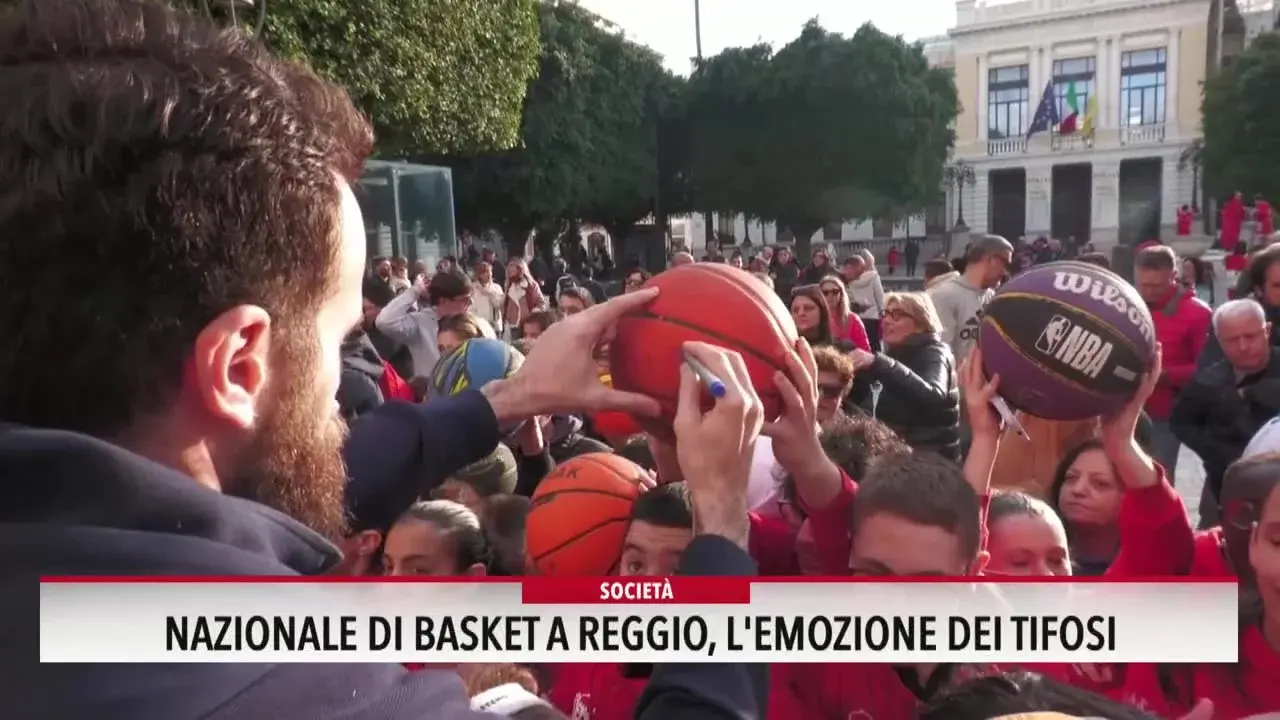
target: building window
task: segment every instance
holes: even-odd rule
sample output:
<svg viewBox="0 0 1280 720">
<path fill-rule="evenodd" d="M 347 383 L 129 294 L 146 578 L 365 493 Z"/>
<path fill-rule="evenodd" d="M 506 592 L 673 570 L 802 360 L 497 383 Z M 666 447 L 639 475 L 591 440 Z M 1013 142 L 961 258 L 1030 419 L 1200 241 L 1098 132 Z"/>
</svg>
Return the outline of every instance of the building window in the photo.
<svg viewBox="0 0 1280 720">
<path fill-rule="evenodd" d="M 1064 119 L 1073 113 L 1070 102 L 1071 95 L 1074 90 L 1076 104 L 1074 112 L 1079 112 L 1082 121 L 1090 98 L 1095 91 L 1095 57 L 1056 60 L 1053 64 L 1053 78 L 1055 98 L 1060 118 Z"/>
<path fill-rule="evenodd" d="M 1166 49 L 1160 48 L 1146 50 L 1123 52 L 1121 59 L 1121 77 L 1120 122 L 1122 127 L 1157 125 L 1165 123 L 1166 69 Z"/>
<path fill-rule="evenodd" d="M 1029 102 L 1029 71 L 1026 65 L 989 69 L 988 84 L 988 138 L 996 139 L 1025 135 L 1028 120 Z"/>
</svg>

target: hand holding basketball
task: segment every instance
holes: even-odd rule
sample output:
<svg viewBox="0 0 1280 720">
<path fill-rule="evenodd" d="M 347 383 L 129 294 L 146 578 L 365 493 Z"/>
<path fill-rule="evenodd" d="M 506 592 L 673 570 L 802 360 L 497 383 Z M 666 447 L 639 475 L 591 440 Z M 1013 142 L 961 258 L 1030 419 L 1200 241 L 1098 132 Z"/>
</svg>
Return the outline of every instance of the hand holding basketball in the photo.
<svg viewBox="0 0 1280 720">
<path fill-rule="evenodd" d="M 748 530 L 746 490 L 755 441 L 762 427 L 763 407 L 752 386 L 745 364 L 740 354 L 698 342 L 688 342 L 683 345 L 684 352 L 697 360 L 724 383 L 725 392 L 705 414 L 702 409 L 703 388 L 697 376 L 686 364 L 682 364 L 677 410 L 673 426 L 679 464 L 694 503 L 698 532 L 723 536 L 745 547 Z"/>
<path fill-rule="evenodd" d="M 606 386 L 601 380 L 599 367 L 594 358 L 594 350 L 607 335 L 618 318 L 651 302 L 658 294 L 657 289 L 647 289 L 617 297 L 553 324 L 543 333 L 514 377 L 508 383 L 494 383 L 484 389 L 499 421 L 570 412 L 620 411 L 647 417 L 655 416 L 661 411 L 657 401 L 640 394 L 622 391 Z"/>
<path fill-rule="evenodd" d="M 1129 445 L 1133 440 L 1144 407 L 1160 380 L 1162 374 L 1161 345 L 1157 342 L 1153 365 L 1144 375 L 1138 389 L 1125 405 L 1116 412 L 1101 419 L 1101 431 L 1104 444 L 1110 449 L 1117 449 Z"/>
<path fill-rule="evenodd" d="M 824 465 L 830 464 L 818 438 L 816 377 L 817 367 L 811 349 L 806 341 L 802 339 L 797 343 L 797 351 L 787 361 L 788 373 L 775 373 L 774 382 L 782 401 L 782 413 L 776 421 L 765 423 L 761 433 L 771 439 L 774 457 L 778 464 L 794 478 L 798 486 L 805 486 L 807 480 L 820 474 Z"/>
<path fill-rule="evenodd" d="M 997 394 L 999 382 L 999 374 L 988 380 L 983 369 L 981 349 L 975 346 L 960 367 L 959 376 L 961 395 L 973 434 L 995 437 L 1001 433 L 1000 418 L 992 403 Z"/>
</svg>

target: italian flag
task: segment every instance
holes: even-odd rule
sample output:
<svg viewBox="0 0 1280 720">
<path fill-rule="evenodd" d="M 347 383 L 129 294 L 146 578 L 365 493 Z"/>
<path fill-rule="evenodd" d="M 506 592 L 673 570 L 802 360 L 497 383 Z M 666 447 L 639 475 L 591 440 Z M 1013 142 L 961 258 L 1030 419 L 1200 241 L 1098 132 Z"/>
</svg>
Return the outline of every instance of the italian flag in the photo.
<svg viewBox="0 0 1280 720">
<path fill-rule="evenodd" d="M 1064 115 L 1058 127 L 1058 134 L 1071 134 L 1076 132 L 1079 126 L 1081 111 L 1079 100 L 1074 82 L 1072 81 L 1068 86 L 1065 101 Z"/>
</svg>

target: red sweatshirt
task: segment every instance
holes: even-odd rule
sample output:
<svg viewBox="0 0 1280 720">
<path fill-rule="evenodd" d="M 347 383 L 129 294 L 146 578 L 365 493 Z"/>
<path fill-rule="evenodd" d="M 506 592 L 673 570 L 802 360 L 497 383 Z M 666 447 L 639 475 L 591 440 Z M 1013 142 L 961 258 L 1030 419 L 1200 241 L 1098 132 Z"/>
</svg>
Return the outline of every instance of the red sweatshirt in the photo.
<svg viewBox="0 0 1280 720">
<path fill-rule="evenodd" d="M 921 701 L 903 682 L 896 667 L 888 664 L 802 664 L 788 665 L 774 664 L 771 681 L 771 694 L 778 693 L 801 712 L 775 716 L 787 720 L 839 720 L 869 718 L 876 720 L 914 720 Z M 949 687 L 995 671 L 991 666 L 967 666 L 956 666 L 948 683 Z M 777 707 L 771 698 L 770 709 Z"/>
<path fill-rule="evenodd" d="M 623 677 L 621 665 L 610 663 L 577 663 L 559 665 L 555 680 L 546 696 L 550 703 L 573 720 L 630 720 L 647 680 L 642 678 L 634 679 Z"/>
<path fill-rule="evenodd" d="M 768 517 L 749 512 L 750 530 L 748 541 L 748 552 L 758 565 L 760 576 L 797 576 L 801 574 L 796 554 L 796 542 L 795 533 L 786 521 L 779 517 Z"/>
<path fill-rule="evenodd" d="M 1183 503 L 1177 492 L 1168 482 L 1163 468 L 1157 466 L 1159 481 L 1151 487 L 1127 491 L 1123 496 L 1118 521 L 1120 540 L 1119 551 L 1105 574 L 1114 577 L 1155 577 L 1185 574 L 1196 552 L 1194 535 Z"/>
<path fill-rule="evenodd" d="M 851 529 L 850 525 L 851 507 L 857 491 L 857 484 L 841 471 L 842 487 L 836 497 L 823 508 L 815 509 L 806 506 L 802 508 L 806 513 L 815 549 L 823 575 L 840 576 L 849 575 L 849 559 L 851 543 Z"/>
<path fill-rule="evenodd" d="M 1206 342 L 1211 323 L 1212 310 L 1193 293 L 1175 285 L 1162 301 L 1149 305 L 1155 328 L 1157 340 L 1162 344 L 1162 378 L 1144 407 L 1153 420 L 1168 420 L 1177 392 L 1189 382 L 1195 371 L 1197 359 Z"/>
<path fill-rule="evenodd" d="M 1239 664 L 1205 664 L 1164 666 L 1175 690 L 1175 698 L 1166 698 L 1160 682 L 1157 665 L 1137 664 L 1121 668 L 1121 689 L 1110 694 L 1116 699 L 1144 709 L 1161 717 L 1179 717 L 1188 712 L 1195 703 L 1202 699 L 1209 699 L 1214 705 L 1214 720 L 1237 720 L 1258 714 L 1280 712 L 1280 656 L 1269 645 L 1258 628 L 1254 626 L 1242 632 Z"/>
<path fill-rule="evenodd" d="M 1221 526 L 1196 533 L 1194 538 L 1195 548 L 1188 574 L 1194 576 L 1219 577 L 1235 577 L 1236 573 L 1227 560 L 1223 547 L 1224 540 Z"/>
</svg>

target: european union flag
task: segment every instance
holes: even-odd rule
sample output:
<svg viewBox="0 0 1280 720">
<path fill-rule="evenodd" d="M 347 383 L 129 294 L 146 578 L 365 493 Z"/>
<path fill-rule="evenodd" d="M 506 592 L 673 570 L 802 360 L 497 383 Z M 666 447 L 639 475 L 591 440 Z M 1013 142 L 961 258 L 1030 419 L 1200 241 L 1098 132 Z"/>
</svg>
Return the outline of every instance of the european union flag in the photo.
<svg viewBox="0 0 1280 720">
<path fill-rule="evenodd" d="M 1027 139 L 1037 132 L 1047 131 L 1058 125 L 1060 121 L 1053 91 L 1053 85 L 1050 81 L 1046 85 L 1043 96 L 1037 108 L 1027 133 Z"/>
</svg>

